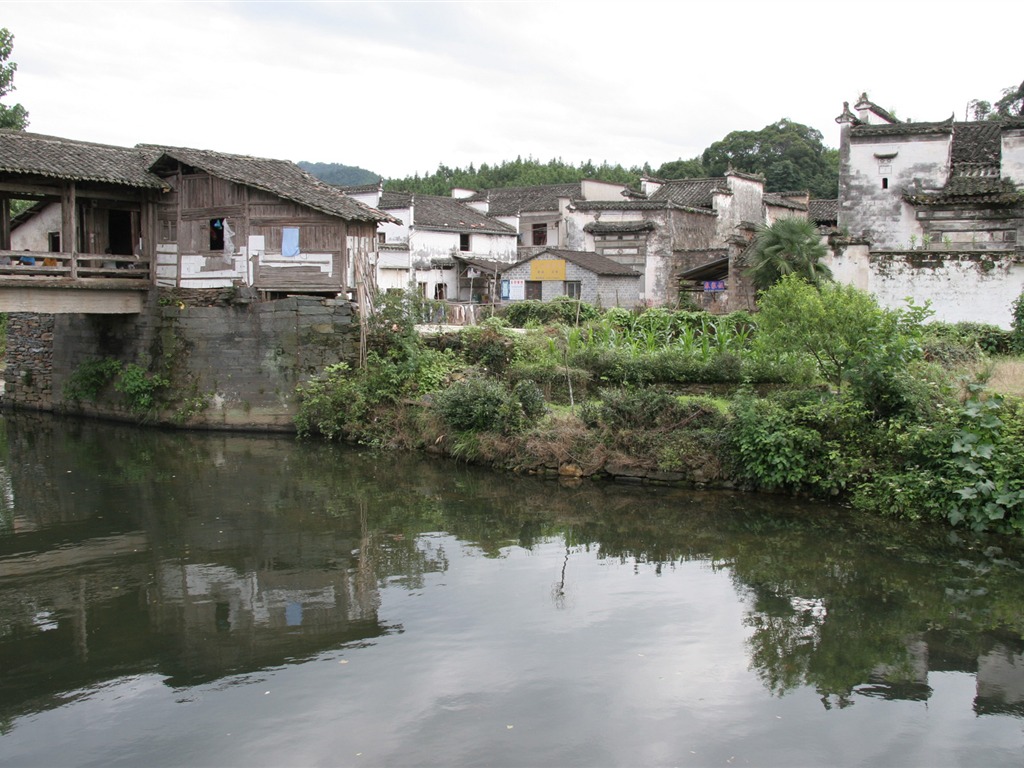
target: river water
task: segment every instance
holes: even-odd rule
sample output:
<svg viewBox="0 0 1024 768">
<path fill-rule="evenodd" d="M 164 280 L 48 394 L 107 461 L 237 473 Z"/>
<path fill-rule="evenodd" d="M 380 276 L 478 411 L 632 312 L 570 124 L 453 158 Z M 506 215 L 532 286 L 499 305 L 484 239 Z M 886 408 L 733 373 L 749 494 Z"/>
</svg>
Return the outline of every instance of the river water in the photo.
<svg viewBox="0 0 1024 768">
<path fill-rule="evenodd" d="M 19 414 L 0 424 L 0 764 L 7 766 L 725 766 L 729 765 L 858 766 L 1021 765 L 1024 760 L 1024 582 L 1021 553 L 1004 542 L 964 540 L 940 529 L 913 532 L 798 500 L 584 482 L 575 487 L 549 480 L 501 475 L 443 460 L 244 435 L 171 432 Z"/>
</svg>

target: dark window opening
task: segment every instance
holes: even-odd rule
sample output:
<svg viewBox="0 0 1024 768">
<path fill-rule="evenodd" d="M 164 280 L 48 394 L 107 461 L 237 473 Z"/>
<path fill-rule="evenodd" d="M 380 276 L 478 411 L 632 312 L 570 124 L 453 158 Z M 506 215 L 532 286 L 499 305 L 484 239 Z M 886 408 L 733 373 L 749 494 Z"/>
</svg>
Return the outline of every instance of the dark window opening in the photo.
<svg viewBox="0 0 1024 768">
<path fill-rule="evenodd" d="M 471 250 L 471 235 L 467 233 L 460 233 L 460 251 L 467 252 Z"/>
<path fill-rule="evenodd" d="M 48 232 L 48 250 L 51 252 L 61 252 L 60 244 L 61 238 L 60 232 Z"/>
<path fill-rule="evenodd" d="M 564 281 L 564 295 L 571 298 L 579 300 L 581 297 L 581 281 Z"/>
<path fill-rule="evenodd" d="M 543 246 L 547 244 L 547 225 L 543 223 L 536 223 L 532 225 L 532 244 L 535 246 Z"/>
<path fill-rule="evenodd" d="M 209 231 L 209 249 L 212 251 L 224 251 L 224 218 L 215 218 L 210 220 Z"/>
<path fill-rule="evenodd" d="M 132 212 L 127 210 L 110 210 L 108 215 L 109 233 L 109 253 L 113 255 L 128 256 L 133 255 L 132 226 Z"/>
<path fill-rule="evenodd" d="M 442 283 L 436 283 L 434 290 L 434 300 L 444 301 L 447 297 L 446 284 Z"/>
<path fill-rule="evenodd" d="M 385 244 L 386 242 L 386 234 L 383 232 L 378 232 L 377 234 L 377 238 L 378 244 Z"/>
<path fill-rule="evenodd" d="M 883 178 L 882 181 L 882 189 L 888 189 L 888 178 Z"/>
<path fill-rule="evenodd" d="M 525 285 L 524 298 L 527 300 L 542 300 L 542 281 L 526 281 Z"/>
</svg>

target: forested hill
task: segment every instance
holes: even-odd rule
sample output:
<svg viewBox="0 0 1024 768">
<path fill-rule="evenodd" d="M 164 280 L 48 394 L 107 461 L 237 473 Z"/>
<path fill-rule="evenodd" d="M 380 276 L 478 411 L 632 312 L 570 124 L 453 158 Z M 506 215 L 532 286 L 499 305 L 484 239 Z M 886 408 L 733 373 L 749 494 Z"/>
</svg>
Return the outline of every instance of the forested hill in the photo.
<svg viewBox="0 0 1024 768">
<path fill-rule="evenodd" d="M 381 179 L 380 175 L 360 167 L 334 163 L 299 161 L 297 165 L 312 175 L 330 184 L 341 186 L 354 186 L 374 183 Z"/>
<path fill-rule="evenodd" d="M 478 190 L 491 188 L 516 187 L 575 182 L 582 179 L 594 179 L 627 184 L 636 187 L 642 175 L 664 179 L 713 177 L 722 175 L 729 169 L 765 176 L 767 191 L 809 191 L 814 198 L 830 199 L 838 196 L 838 150 L 824 146 L 821 132 L 804 125 L 783 119 L 757 131 L 735 131 L 711 145 L 696 157 L 668 162 L 655 169 L 648 164 L 629 168 L 604 162 L 598 165 L 588 161 L 577 166 L 555 159 L 545 162 L 521 157 L 495 165 L 482 164 L 478 167 L 452 168 L 442 164 L 434 173 L 385 180 L 386 190 L 438 195 L 447 195 L 456 187 Z M 376 182 L 379 176 L 363 169 L 335 164 L 302 162 L 298 164 L 317 177 L 334 184 L 355 185 Z"/>
</svg>

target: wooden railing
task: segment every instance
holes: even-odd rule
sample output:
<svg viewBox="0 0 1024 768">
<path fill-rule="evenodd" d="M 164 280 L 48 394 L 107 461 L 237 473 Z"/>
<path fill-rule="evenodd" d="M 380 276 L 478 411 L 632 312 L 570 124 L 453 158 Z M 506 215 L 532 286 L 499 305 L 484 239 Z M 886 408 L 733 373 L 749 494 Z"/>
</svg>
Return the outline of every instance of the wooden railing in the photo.
<svg viewBox="0 0 1024 768">
<path fill-rule="evenodd" d="M 150 282 L 150 261 L 128 256 L 105 254 L 40 252 L 32 251 L 0 251 L 0 277 L 33 277 L 43 279 L 98 279 L 109 278 L 135 280 Z"/>
</svg>

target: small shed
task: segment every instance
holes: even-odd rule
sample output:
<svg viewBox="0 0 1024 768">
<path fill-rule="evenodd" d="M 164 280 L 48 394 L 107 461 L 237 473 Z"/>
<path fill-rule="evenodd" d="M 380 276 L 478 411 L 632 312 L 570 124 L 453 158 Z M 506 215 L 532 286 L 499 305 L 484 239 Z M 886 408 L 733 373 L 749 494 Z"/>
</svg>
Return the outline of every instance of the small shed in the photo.
<svg viewBox="0 0 1024 768">
<path fill-rule="evenodd" d="M 567 296 L 605 307 L 634 307 L 639 304 L 642 287 L 642 276 L 631 268 L 591 251 L 575 251 L 556 249 L 545 249 L 503 270 L 502 275 L 502 299 L 508 301 L 531 300 L 549 301 L 560 296 Z"/>
</svg>

